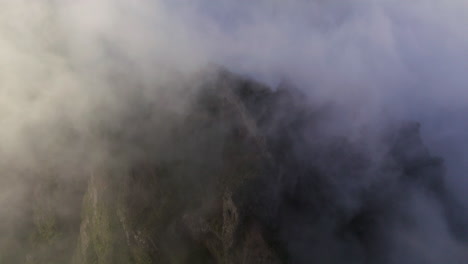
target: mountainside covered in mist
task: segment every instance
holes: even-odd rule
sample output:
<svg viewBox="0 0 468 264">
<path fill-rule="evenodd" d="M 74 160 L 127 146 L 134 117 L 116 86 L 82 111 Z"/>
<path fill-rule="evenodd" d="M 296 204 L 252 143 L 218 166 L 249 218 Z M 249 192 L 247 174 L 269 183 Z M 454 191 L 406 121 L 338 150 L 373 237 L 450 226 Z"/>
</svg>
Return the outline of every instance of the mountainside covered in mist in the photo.
<svg viewBox="0 0 468 264">
<path fill-rule="evenodd" d="M 437 205 L 450 233 L 466 247 L 457 252 L 466 252 L 467 229 L 465 212 L 445 188 L 443 161 L 429 153 L 421 139 L 418 123 L 392 123 L 374 134 L 372 125 L 362 131 L 362 135 L 347 138 L 346 133 L 334 133 L 330 126 L 340 121 L 332 105 L 312 106 L 295 86 L 285 82 L 275 89 L 222 70 L 217 70 L 199 83 L 193 83 L 200 91 L 189 107 L 189 114 L 167 113 L 141 98 L 128 98 L 131 104 L 117 119 L 101 127 L 99 133 L 107 139 L 106 146 L 112 150 L 113 163 L 99 162 L 82 171 L 69 170 L 70 174 L 82 173 L 87 176 L 64 179 L 56 175 L 67 170 L 51 168 L 34 174 L 27 201 L 28 209 L 14 225 L 8 244 L 1 246 L 0 263 L 74 263 L 78 264 L 145 263 L 252 263 L 427 263 L 427 253 L 422 254 L 419 239 L 424 238 L 418 211 L 428 199 Z"/>
</svg>

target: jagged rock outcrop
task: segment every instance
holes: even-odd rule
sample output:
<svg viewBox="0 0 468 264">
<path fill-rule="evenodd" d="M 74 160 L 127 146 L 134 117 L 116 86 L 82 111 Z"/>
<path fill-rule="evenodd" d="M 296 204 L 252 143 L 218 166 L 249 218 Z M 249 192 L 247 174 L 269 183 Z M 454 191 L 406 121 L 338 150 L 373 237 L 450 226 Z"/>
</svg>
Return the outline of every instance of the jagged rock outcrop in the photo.
<svg viewBox="0 0 468 264">
<path fill-rule="evenodd" d="M 75 211 L 81 211 L 80 222 L 55 213 L 49 198 L 40 197 L 33 209 L 47 208 L 36 214 L 32 229 L 40 241 L 36 247 L 47 253 L 32 251 L 25 255 L 30 263 L 60 263 L 71 262 L 76 264 L 147 263 L 221 263 L 225 264 L 316 263 L 341 263 L 345 259 L 352 263 L 385 263 L 392 230 L 407 213 L 402 205 L 415 190 L 431 193 L 446 209 L 451 227 L 463 239 L 459 216 L 453 216 L 453 201 L 444 186 L 443 161 L 430 155 L 421 140 L 417 125 L 413 123 L 392 125 L 376 138 L 363 138 L 353 141 L 342 135 L 328 134 L 327 125 L 333 117 L 328 107 L 312 108 L 299 91 L 286 84 L 274 90 L 248 79 L 223 71 L 217 71 L 197 85 L 201 87 L 187 114 L 182 115 L 154 113 L 155 108 L 144 101 L 131 107 L 127 116 L 122 116 L 115 127 L 103 129 L 113 160 L 95 164 L 89 172 L 87 187 L 81 188 L 83 203 L 71 205 Z M 67 247 L 61 252 L 51 240 L 62 235 L 67 237 Z M 54 195 L 54 191 L 42 190 L 49 195 Z"/>
<path fill-rule="evenodd" d="M 142 135 L 153 129 L 148 120 L 134 120 L 128 123 L 142 129 L 130 135 L 123 135 L 112 143 L 122 150 L 127 151 L 125 144 L 141 145 L 128 161 L 125 153 L 121 153 L 124 157 L 126 166 L 116 176 L 106 172 L 93 174 L 85 198 L 78 249 L 75 258 L 75 263 L 280 263 L 277 255 L 264 237 L 261 224 L 249 217 L 245 199 L 238 194 L 247 182 L 261 175 L 269 154 L 262 136 L 258 130 L 255 122 L 241 100 L 233 91 L 238 84 L 220 77 L 206 84 L 200 95 L 193 105 L 192 112 L 172 128 L 171 135 L 165 140 L 163 148 L 172 149 L 163 159 L 152 158 L 161 150 L 150 147 L 156 143 Z"/>
</svg>

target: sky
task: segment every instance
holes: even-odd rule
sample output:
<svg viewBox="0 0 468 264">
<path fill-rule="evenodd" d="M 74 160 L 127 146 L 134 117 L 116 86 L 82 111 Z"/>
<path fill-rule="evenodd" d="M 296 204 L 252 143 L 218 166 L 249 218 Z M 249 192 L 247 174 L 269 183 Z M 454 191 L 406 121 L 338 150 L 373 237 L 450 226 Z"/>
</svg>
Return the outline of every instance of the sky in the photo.
<svg viewBox="0 0 468 264">
<path fill-rule="evenodd" d="M 468 67 L 468 2 L 461 0 L 440 1 L 428 0 L 405 1 L 399 0 L 313 1 L 294 0 L 290 1 L 205 1 L 201 0 L 191 1 L 178 0 L 174 1 L 162 1 L 171 15 L 179 20 L 200 42 L 209 60 L 275 86 L 283 77 L 291 80 L 313 97 L 322 100 L 338 101 L 354 109 L 360 108 L 360 119 L 379 118 L 378 113 L 384 112 L 398 119 L 419 121 L 422 125 L 422 134 L 434 154 L 444 156 L 449 175 L 448 180 L 454 188 L 463 191 L 468 185 L 466 158 L 468 154 L 468 122 L 464 121 L 468 113 L 468 76 L 465 72 Z"/>
</svg>

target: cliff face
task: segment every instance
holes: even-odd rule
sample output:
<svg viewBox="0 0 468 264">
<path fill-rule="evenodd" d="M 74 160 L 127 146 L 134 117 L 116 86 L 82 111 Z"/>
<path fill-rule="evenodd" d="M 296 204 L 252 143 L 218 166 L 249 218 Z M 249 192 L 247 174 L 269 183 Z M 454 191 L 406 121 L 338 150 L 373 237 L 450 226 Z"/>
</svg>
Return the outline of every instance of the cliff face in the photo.
<svg viewBox="0 0 468 264">
<path fill-rule="evenodd" d="M 256 124 L 242 102 L 232 89 L 239 85 L 221 77 L 208 83 L 191 107 L 191 113 L 179 119 L 161 143 L 156 130 L 152 141 L 145 133 L 152 133 L 151 118 L 131 121 L 125 123 L 140 128 L 133 133 L 119 135 L 112 144 L 117 152 L 130 150 L 127 145 L 137 146 L 129 159 L 126 152 L 118 153 L 125 160 L 123 167 L 115 171 L 99 172 L 92 175 L 84 198 L 82 219 L 77 252 L 74 257 L 74 263 L 279 263 L 279 258 L 264 236 L 261 223 L 249 216 L 247 201 L 241 194 L 244 185 L 263 174 L 267 152 L 263 138 L 257 130 Z M 168 151 L 160 154 L 161 149 Z"/>
<path fill-rule="evenodd" d="M 417 124 L 392 125 L 377 138 L 352 140 L 343 136 L 327 134 L 327 122 L 332 116 L 326 108 L 312 108 L 299 92 L 287 85 L 274 91 L 258 83 L 221 71 L 201 85 L 200 93 L 190 106 L 189 115 L 155 115 L 145 109 L 145 104 L 134 105 L 130 114 L 119 121 L 123 126 L 105 131 L 109 136 L 108 145 L 115 158 L 111 164 L 102 161 L 86 172 L 87 183 L 63 182 L 54 178 L 38 179 L 41 183 L 32 188 L 38 193 L 31 204 L 30 221 L 21 228 L 24 238 L 18 242 L 29 246 L 11 252 L 28 252 L 21 255 L 4 255 L 8 263 L 140 263 L 313 263 L 342 263 L 343 259 L 355 263 L 386 263 L 388 247 L 392 247 L 392 230 L 397 227 L 411 228 L 411 223 L 400 223 L 409 214 L 403 205 L 413 193 L 421 191 L 439 201 L 446 210 L 448 219 L 460 219 L 452 214 L 454 203 L 443 186 L 443 161 L 430 155 L 421 141 Z M 452 230 L 463 239 L 463 225 L 450 220 Z M 68 201 L 66 213 L 62 211 L 61 201 Z M 161 129 L 165 121 L 170 125 Z"/>
</svg>

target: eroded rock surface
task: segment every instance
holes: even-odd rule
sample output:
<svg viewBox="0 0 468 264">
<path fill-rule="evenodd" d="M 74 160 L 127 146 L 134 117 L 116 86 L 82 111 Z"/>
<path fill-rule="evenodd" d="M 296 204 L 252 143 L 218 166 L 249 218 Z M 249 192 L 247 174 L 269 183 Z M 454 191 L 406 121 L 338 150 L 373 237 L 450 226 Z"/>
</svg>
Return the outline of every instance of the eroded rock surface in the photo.
<svg viewBox="0 0 468 264">
<path fill-rule="evenodd" d="M 87 185 L 76 189 L 74 197 L 82 197 L 82 201 L 69 204 L 74 214 L 59 212 L 56 205 L 65 194 L 55 188 L 66 188 L 60 183 L 55 187 L 44 187 L 44 183 L 56 180 L 45 177 L 43 183 L 35 187 L 39 197 L 31 205 L 31 221 L 23 225 L 22 232 L 26 234 L 23 242 L 32 247 L 18 251 L 22 256 L 5 255 L 11 263 L 73 263 L 78 264 L 145 263 L 217 263 L 221 264 L 340 263 L 386 263 L 390 248 L 394 246 L 394 229 L 412 229 L 410 211 L 405 205 L 414 193 L 423 193 L 436 199 L 445 210 L 450 229 L 460 241 L 466 241 L 466 229 L 454 198 L 445 190 L 443 160 L 432 156 L 421 141 L 418 125 L 414 123 L 390 125 L 375 137 L 351 139 L 342 134 L 332 134 L 328 127 L 334 116 L 329 106 L 313 107 L 299 91 L 286 84 L 275 90 L 225 71 L 218 71 L 197 86 L 202 86 L 187 115 L 156 112 L 145 99 L 129 108 L 129 112 L 115 122 L 119 124 L 103 130 L 113 162 L 103 161 L 86 170 Z"/>
</svg>

